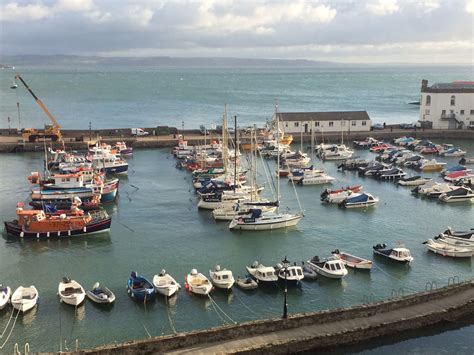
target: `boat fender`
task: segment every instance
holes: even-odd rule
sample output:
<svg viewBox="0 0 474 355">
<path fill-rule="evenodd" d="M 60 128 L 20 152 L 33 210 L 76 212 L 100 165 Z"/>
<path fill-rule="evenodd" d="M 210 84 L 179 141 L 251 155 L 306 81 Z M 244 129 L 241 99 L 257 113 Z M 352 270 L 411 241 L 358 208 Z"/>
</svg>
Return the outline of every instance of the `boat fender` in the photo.
<svg viewBox="0 0 474 355">
<path fill-rule="evenodd" d="M 86 229 L 87 230 L 85 226 L 83 228 L 83 232 L 86 233 Z"/>
<path fill-rule="evenodd" d="M 50 232 L 47 232 L 47 236 L 49 239 L 50 235 Z"/>
<path fill-rule="evenodd" d="M 59 230 L 57 233 L 58 238 L 61 234 L 61 232 Z"/>
<path fill-rule="evenodd" d="M 37 237 L 38 240 L 40 236 L 40 233 L 37 233 L 36 237 Z"/>
<path fill-rule="evenodd" d="M 71 236 L 71 230 L 68 230 L 68 236 Z"/>
<path fill-rule="evenodd" d="M 23 238 L 24 236 L 24 232 L 22 232 L 24 231 L 20 232 L 20 237 Z"/>
</svg>

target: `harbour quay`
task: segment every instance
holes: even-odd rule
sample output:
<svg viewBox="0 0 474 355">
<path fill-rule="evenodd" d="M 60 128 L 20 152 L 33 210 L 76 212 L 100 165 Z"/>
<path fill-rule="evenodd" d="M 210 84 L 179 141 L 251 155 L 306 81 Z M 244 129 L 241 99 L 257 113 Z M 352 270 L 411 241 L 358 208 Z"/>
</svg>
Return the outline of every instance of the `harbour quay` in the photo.
<svg viewBox="0 0 474 355">
<path fill-rule="evenodd" d="M 209 142 L 213 140 L 219 141 L 221 134 L 211 130 L 204 136 L 198 129 L 180 130 L 174 127 L 168 127 L 164 132 L 152 127 L 142 129 L 149 135 L 143 136 L 133 136 L 130 128 L 115 128 L 95 130 L 63 129 L 64 143 L 66 148 L 79 150 L 88 149 L 88 143 L 100 137 L 101 141 L 110 144 L 114 144 L 118 141 L 123 141 L 134 148 L 170 148 L 176 146 L 179 139 L 184 139 L 191 145 L 202 144 L 205 140 Z M 364 131 L 344 131 L 344 141 L 361 140 L 369 136 L 379 140 L 384 139 L 390 140 L 404 135 L 424 139 L 452 140 L 459 139 L 474 139 L 474 130 L 446 129 L 425 129 L 421 128 L 411 129 L 403 129 L 397 124 L 391 124 L 380 130 Z M 43 151 L 44 147 L 43 142 L 28 142 L 22 139 L 21 133 L 11 129 L 0 129 L 0 153 Z M 341 131 L 324 132 L 315 130 L 314 135 L 315 140 L 321 142 L 341 142 Z M 307 143 L 311 142 L 311 132 L 302 132 L 295 135 L 295 142 L 303 141 Z M 241 141 L 249 138 L 247 133 L 243 130 L 238 130 L 238 136 Z M 47 145 L 59 146 L 59 144 L 46 140 Z"/>
</svg>

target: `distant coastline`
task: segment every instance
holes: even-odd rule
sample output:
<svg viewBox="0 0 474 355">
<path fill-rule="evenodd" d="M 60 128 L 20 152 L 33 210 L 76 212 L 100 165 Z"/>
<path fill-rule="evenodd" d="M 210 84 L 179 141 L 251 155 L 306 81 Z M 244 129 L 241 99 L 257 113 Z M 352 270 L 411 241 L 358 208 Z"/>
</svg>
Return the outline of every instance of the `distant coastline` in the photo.
<svg viewBox="0 0 474 355">
<path fill-rule="evenodd" d="M 10 68 L 13 66 L 117 66 L 129 66 L 144 67 L 149 66 L 172 67 L 276 67 L 326 68 L 330 67 L 353 66 L 367 67 L 368 66 L 378 67 L 383 66 L 426 66 L 426 64 L 406 63 L 348 63 L 302 59 L 270 59 L 223 57 L 174 57 L 164 56 L 142 57 L 114 57 L 92 56 L 66 55 L 2 55 L 0 58 L 0 68 Z M 468 66 L 465 64 L 430 64 L 429 66 L 437 67 L 448 66 Z"/>
</svg>

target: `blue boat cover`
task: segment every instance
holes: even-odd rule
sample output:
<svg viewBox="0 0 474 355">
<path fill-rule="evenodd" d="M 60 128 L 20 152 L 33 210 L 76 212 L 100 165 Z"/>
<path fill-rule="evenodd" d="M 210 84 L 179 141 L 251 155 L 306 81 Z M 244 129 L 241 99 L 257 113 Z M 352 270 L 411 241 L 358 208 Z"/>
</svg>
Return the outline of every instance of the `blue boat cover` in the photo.
<svg viewBox="0 0 474 355">
<path fill-rule="evenodd" d="M 363 194 L 356 196 L 352 197 L 348 197 L 346 201 L 348 202 L 346 203 L 352 203 L 367 202 L 369 198 L 368 195 L 364 194 Z"/>
</svg>

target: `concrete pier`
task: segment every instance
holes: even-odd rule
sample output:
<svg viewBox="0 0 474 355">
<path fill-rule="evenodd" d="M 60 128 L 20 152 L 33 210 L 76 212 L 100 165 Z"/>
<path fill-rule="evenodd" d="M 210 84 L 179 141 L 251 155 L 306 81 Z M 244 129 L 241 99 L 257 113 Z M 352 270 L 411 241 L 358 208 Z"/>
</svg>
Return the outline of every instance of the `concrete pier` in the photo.
<svg viewBox="0 0 474 355">
<path fill-rule="evenodd" d="M 126 144 L 135 148 L 160 148 L 173 147 L 177 145 L 178 137 L 178 133 L 168 134 L 151 135 L 140 137 L 135 137 L 130 134 L 130 129 L 109 129 L 105 130 L 98 130 L 91 132 L 87 130 L 63 130 L 64 141 L 67 149 L 79 150 L 83 150 L 87 149 L 87 143 L 91 138 L 93 140 L 99 136 L 103 142 L 110 144 L 114 144 L 119 141 L 125 141 Z M 353 140 L 362 140 L 369 136 L 378 139 L 391 139 L 406 135 L 418 138 L 435 139 L 442 140 L 447 142 L 458 139 L 474 139 L 474 130 L 436 130 L 426 129 L 408 130 L 391 127 L 383 130 L 379 130 L 368 132 L 353 132 L 344 134 L 344 142 L 351 144 Z M 25 142 L 20 135 L 8 130 L 4 129 L 0 131 L 0 152 L 39 151 L 44 151 L 44 142 L 39 142 L 32 143 Z M 205 139 L 209 142 L 212 140 L 220 140 L 221 134 L 212 133 L 205 138 L 198 130 L 187 130 L 182 133 L 190 145 L 204 144 Z M 336 132 L 330 133 L 321 133 L 319 132 L 315 134 L 316 143 L 325 142 L 341 143 L 341 133 Z M 302 138 L 304 143 L 309 143 L 311 139 L 311 135 L 307 133 L 302 135 L 294 135 L 293 144 L 298 145 Z M 240 140 L 244 141 L 250 139 L 250 135 L 240 134 Z M 54 147 L 59 147 L 57 143 L 46 142 L 48 146 L 52 143 Z M 146 130 L 152 133 L 157 131 L 151 129 Z"/>
<path fill-rule="evenodd" d="M 359 342 L 381 336 L 395 334 L 403 331 L 416 329 L 443 322 L 450 322 L 474 313 L 474 281 L 469 281 L 437 289 L 419 293 L 396 299 L 346 308 L 292 315 L 287 319 L 270 319 L 179 334 L 104 346 L 78 352 L 83 354 L 150 353 L 201 353 L 205 354 L 228 353 L 290 353 L 327 349 Z"/>
</svg>

